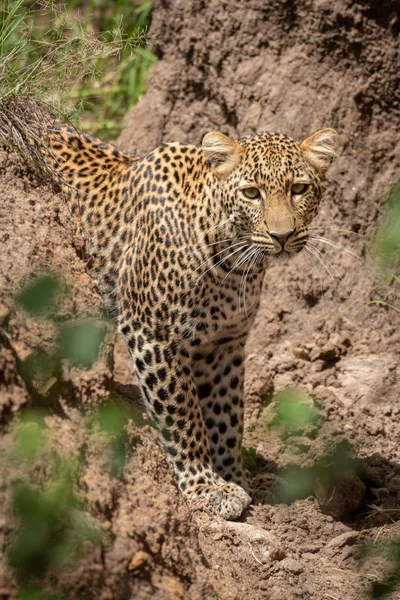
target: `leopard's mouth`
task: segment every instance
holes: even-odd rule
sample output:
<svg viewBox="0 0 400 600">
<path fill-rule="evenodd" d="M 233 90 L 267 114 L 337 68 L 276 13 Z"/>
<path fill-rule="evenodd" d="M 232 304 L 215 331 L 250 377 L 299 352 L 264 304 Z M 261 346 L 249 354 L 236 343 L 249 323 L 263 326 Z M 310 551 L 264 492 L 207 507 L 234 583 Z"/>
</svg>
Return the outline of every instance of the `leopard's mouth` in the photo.
<svg viewBox="0 0 400 600">
<path fill-rule="evenodd" d="M 290 256 L 298 253 L 302 251 L 306 245 L 309 237 L 308 234 L 303 234 L 299 236 L 294 236 L 293 234 L 283 241 L 279 241 L 278 239 L 273 239 L 273 236 L 269 236 L 257 234 L 252 235 L 252 243 L 259 248 L 263 250 L 267 255 L 278 256 Z"/>
<path fill-rule="evenodd" d="M 288 247 L 284 246 L 286 247 L 282 250 L 287 253 L 290 254 L 296 254 L 300 252 L 304 249 L 306 245 L 308 240 L 308 236 L 307 235 L 307 239 L 294 240 L 294 241 L 289 243 Z"/>
</svg>

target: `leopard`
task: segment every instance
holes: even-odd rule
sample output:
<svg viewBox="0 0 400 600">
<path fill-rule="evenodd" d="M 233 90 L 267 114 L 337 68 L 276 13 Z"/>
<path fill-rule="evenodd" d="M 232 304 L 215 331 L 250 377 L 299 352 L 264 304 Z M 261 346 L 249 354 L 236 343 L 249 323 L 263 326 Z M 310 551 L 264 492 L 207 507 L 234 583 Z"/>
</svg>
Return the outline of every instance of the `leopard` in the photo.
<svg viewBox="0 0 400 600">
<path fill-rule="evenodd" d="M 305 247 L 309 238 L 309 225 L 318 213 L 327 170 L 338 153 L 339 137 L 334 128 L 321 129 L 300 143 L 282 133 L 263 131 L 236 140 L 218 131 L 207 132 L 200 145 L 181 142 L 163 143 L 143 157 L 134 155 L 84 133 L 59 119 L 45 106 L 26 96 L 0 103 L 0 137 L 15 147 L 62 188 L 72 214 L 77 217 L 88 239 L 88 251 L 92 259 L 91 275 L 97 280 L 107 310 L 116 317 L 119 330 L 127 344 L 149 420 L 154 425 L 176 477 L 177 487 L 188 499 L 205 498 L 225 520 L 238 519 L 253 500 L 243 462 L 245 346 L 260 303 L 265 271 L 275 260 L 288 256 L 292 261 Z"/>
</svg>

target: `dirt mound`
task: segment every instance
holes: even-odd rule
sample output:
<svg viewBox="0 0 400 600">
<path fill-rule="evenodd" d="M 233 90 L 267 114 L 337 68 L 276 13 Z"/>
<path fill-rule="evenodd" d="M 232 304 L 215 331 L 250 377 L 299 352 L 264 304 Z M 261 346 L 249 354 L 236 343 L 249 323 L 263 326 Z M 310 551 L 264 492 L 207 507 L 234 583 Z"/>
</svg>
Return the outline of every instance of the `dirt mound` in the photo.
<svg viewBox="0 0 400 600">
<path fill-rule="evenodd" d="M 193 598 L 293 600 L 299 598 L 359 600 L 367 595 L 371 581 L 388 573 L 388 561 L 357 560 L 358 543 L 388 539 L 399 532 L 400 440 L 400 340 L 398 316 L 386 306 L 364 306 L 368 300 L 379 298 L 400 305 L 397 289 L 373 285 L 368 270 L 355 258 L 368 259 L 368 241 L 377 227 L 385 194 L 400 177 L 398 48 L 399 18 L 395 2 L 302 0 L 232 2 L 228 0 L 156 0 L 150 36 L 158 58 L 147 94 L 128 117 L 119 145 L 125 149 L 146 152 L 162 141 L 183 140 L 198 143 L 207 131 L 218 129 L 235 137 L 264 129 L 281 131 L 299 140 L 325 126 L 335 127 L 342 136 L 343 152 L 330 171 L 322 209 L 314 230 L 335 243 L 317 245 L 327 269 L 301 255 L 290 262 L 276 265 L 267 272 L 261 308 L 247 347 L 245 444 L 250 467 L 271 485 L 267 502 L 252 507 L 239 524 L 226 523 L 199 508 L 190 509 L 179 495 L 153 432 L 146 426 L 140 431 L 140 440 L 125 467 L 123 482 L 110 478 L 76 407 L 89 409 L 115 389 L 135 395 L 129 357 L 121 341 L 115 341 L 114 364 L 106 354 L 92 371 L 74 370 L 68 390 L 62 393 L 62 413 L 45 420 L 62 453 L 86 451 L 86 461 L 80 479 L 91 513 L 104 530 L 101 546 L 90 549 L 79 566 L 51 578 L 61 589 L 76 596 L 102 599 Z M 62 274 L 71 291 L 61 307 L 65 317 L 102 310 L 96 286 L 86 273 L 82 239 L 59 197 L 36 179 L 15 155 L 0 155 L 1 325 L 7 340 L 0 353 L 0 414 L 4 430 L 3 449 L 9 444 L 8 428 L 10 415 L 29 403 L 29 395 L 17 367 L 39 345 L 51 345 L 52 326 L 26 317 L 14 309 L 12 297 L 16 285 L 31 272 L 44 268 Z M 325 455 L 332 441 L 352 447 L 359 474 L 345 485 L 339 500 L 362 492 L 364 503 L 338 512 L 320 477 L 293 504 L 283 503 L 273 490 L 284 487 L 288 467 L 309 475 L 316 460 Z M 275 393 L 293 384 L 312 394 L 321 418 L 319 426 L 286 440 L 270 427 L 275 415 Z M 12 577 L 0 570 L 0 597 L 13 596 Z M 9 519 L 0 520 L 0 536 L 9 533 Z M 3 497 L 1 514 L 6 514 L 8 498 Z"/>
</svg>

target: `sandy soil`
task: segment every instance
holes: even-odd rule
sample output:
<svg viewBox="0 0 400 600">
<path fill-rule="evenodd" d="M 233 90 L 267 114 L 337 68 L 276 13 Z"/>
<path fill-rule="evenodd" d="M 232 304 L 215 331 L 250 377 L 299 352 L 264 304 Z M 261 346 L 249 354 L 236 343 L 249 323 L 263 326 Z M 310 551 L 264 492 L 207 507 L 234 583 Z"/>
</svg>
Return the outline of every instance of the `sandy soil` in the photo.
<svg viewBox="0 0 400 600">
<path fill-rule="evenodd" d="M 197 143 L 208 130 L 218 129 L 235 136 L 265 129 L 282 131 L 300 140 L 323 126 L 333 126 L 342 134 L 343 152 L 330 171 L 323 206 L 315 224 L 319 233 L 339 243 L 345 250 L 319 245 L 330 274 L 301 256 L 271 268 L 266 275 L 261 308 L 247 347 L 245 446 L 257 453 L 250 468 L 270 483 L 261 502 L 250 507 L 239 523 L 226 523 L 200 506 L 189 508 L 180 495 L 152 430 L 147 426 L 133 433 L 139 440 L 120 481 L 111 478 L 81 416 L 117 388 L 132 402 L 138 401 L 127 351 L 111 329 L 102 359 L 89 371 L 74 369 L 46 422 L 59 452 L 69 454 L 85 451 L 86 460 L 80 483 L 91 514 L 105 530 L 101 545 L 89 549 L 78 567 L 51 576 L 52 585 L 77 597 L 107 600 L 183 599 L 358 600 L 368 597 L 370 582 L 390 571 L 389 562 L 372 556 L 360 562 L 356 550 L 362 542 L 388 539 L 400 533 L 400 365 L 399 315 L 384 306 L 365 306 L 373 298 L 400 304 L 398 287 L 374 283 L 370 266 L 368 245 L 383 213 L 383 200 L 391 185 L 400 179 L 399 145 L 398 45 L 399 19 L 394 2 L 301 0 L 262 2 L 156 0 L 150 36 L 160 60 L 153 71 L 148 92 L 129 116 L 119 143 L 123 148 L 145 152 L 161 141 L 184 140 Z M 13 294 L 31 273 L 46 269 L 61 275 L 69 290 L 59 310 L 67 317 L 103 311 L 96 286 L 87 273 L 83 239 L 58 194 L 39 181 L 15 154 L 1 153 L 0 158 L 0 325 L 9 342 L 0 348 L 0 414 L 3 450 L 9 443 L 11 417 L 32 400 L 19 374 L 19 364 L 39 346 L 50 347 L 54 333 L 51 325 L 29 318 L 14 308 Z M 322 417 L 320 425 L 285 441 L 270 426 L 274 416 L 275 394 L 288 386 L 297 386 L 313 396 Z M 359 474 L 337 473 L 336 463 L 328 466 L 328 484 L 320 479 L 300 500 L 283 504 L 273 490 L 285 484 L 285 467 L 302 468 L 304 473 L 334 445 L 349 447 Z M 0 537 L 4 539 L 13 527 L 5 492 L 1 497 Z M 12 574 L 0 566 L 0 598 L 12 598 L 15 591 Z M 114 361 L 110 360 L 110 349 L 114 343 Z M 352 253 L 367 263 L 362 266 Z"/>
</svg>

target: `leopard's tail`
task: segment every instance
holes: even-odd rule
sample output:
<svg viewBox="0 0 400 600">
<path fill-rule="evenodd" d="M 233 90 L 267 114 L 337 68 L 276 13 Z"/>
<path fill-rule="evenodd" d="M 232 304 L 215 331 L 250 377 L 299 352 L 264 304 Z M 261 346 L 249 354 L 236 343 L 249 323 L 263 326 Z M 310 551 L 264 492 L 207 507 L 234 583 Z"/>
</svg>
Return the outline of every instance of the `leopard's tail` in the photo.
<svg viewBox="0 0 400 600">
<path fill-rule="evenodd" d="M 116 182 L 137 159 L 134 155 L 120 151 L 114 146 L 84 133 L 58 119 L 43 105 L 26 96 L 0 99 L 0 143 L 15 149 L 36 166 L 41 173 L 60 185 L 70 198 L 72 211 L 83 218 L 90 209 L 95 209 L 96 199 L 98 192 Z"/>
<path fill-rule="evenodd" d="M 129 173 L 133 164 L 138 159 L 133 155 L 122 152 L 112 145 L 87 135 L 64 123 L 55 117 L 47 108 L 27 96 L 14 98 L 0 99 L 0 142 L 15 149 L 38 168 L 40 172 L 61 186 L 67 196 L 72 213 L 78 216 L 81 224 L 87 236 L 89 253 L 92 257 L 92 272 L 99 280 L 105 296 L 108 307 L 113 309 L 113 296 L 116 282 L 115 265 L 121 252 L 117 230 L 120 225 L 120 212 L 127 203 Z M 110 226 L 114 234 L 108 244 L 103 230 L 110 230 Z"/>
</svg>

